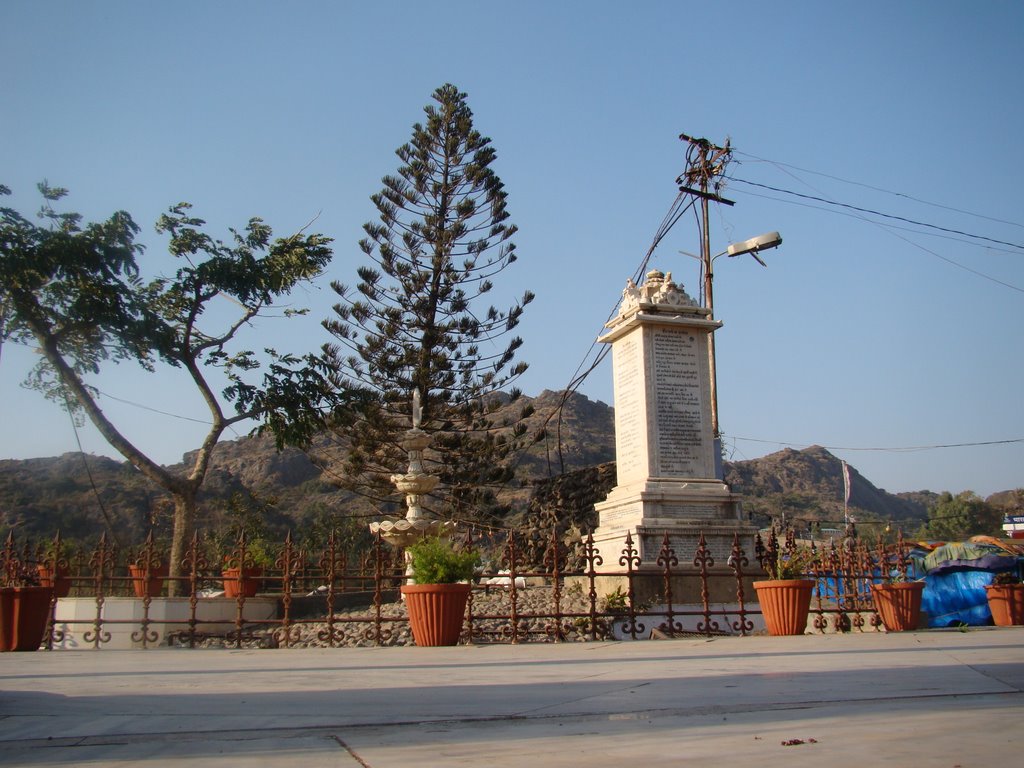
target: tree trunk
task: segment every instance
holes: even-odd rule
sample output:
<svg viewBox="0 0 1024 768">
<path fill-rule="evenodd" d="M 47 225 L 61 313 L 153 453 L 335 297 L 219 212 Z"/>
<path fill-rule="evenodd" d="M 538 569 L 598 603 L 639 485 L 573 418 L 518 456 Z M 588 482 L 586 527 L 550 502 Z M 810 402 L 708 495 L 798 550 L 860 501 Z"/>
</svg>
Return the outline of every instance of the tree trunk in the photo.
<svg viewBox="0 0 1024 768">
<path fill-rule="evenodd" d="M 194 490 L 189 493 L 178 492 L 174 494 L 174 511 L 172 540 L 171 544 L 168 595 L 172 597 L 186 596 L 188 592 L 187 585 L 179 577 L 189 575 L 184 563 L 189 548 L 195 527 L 196 507 L 196 494 Z"/>
</svg>

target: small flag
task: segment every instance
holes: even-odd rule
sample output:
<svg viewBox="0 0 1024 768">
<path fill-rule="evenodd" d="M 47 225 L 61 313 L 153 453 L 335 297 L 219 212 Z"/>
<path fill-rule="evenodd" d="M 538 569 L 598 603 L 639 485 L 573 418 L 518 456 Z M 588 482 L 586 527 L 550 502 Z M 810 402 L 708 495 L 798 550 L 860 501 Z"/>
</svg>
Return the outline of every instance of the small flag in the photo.
<svg viewBox="0 0 1024 768">
<path fill-rule="evenodd" d="M 844 521 L 848 526 L 851 521 L 848 511 L 848 506 L 851 490 L 849 467 L 845 460 L 841 460 L 844 484 Z"/>
</svg>

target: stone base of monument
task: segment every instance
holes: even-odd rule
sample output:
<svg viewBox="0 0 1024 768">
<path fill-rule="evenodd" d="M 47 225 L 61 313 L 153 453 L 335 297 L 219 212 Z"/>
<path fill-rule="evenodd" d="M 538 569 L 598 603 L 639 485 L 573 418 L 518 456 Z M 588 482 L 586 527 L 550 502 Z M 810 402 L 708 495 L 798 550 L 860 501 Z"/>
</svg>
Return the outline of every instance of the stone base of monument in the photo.
<svg viewBox="0 0 1024 768">
<path fill-rule="evenodd" d="M 687 524 L 676 521 L 651 520 L 648 524 L 639 525 L 626 530 L 609 530 L 599 527 L 593 534 L 594 545 L 604 563 L 596 569 L 600 573 L 624 571 L 625 565 L 620 563 L 627 550 L 627 534 L 639 560 L 639 568 L 659 568 L 658 563 L 667 535 L 668 545 L 682 570 L 695 570 L 694 561 L 703 535 L 706 553 L 712 559 L 708 566 L 727 566 L 732 553 L 734 539 L 738 538 L 740 546 L 749 563 L 753 558 L 754 537 L 757 529 L 744 523 Z"/>
<path fill-rule="evenodd" d="M 728 564 L 737 538 L 748 562 L 752 562 L 756 527 L 741 518 L 739 496 L 730 492 L 728 486 L 718 480 L 688 481 L 651 479 L 641 484 L 615 487 L 605 501 L 595 504 L 599 517 L 599 525 L 593 535 L 594 545 L 603 563 L 595 569 L 602 574 L 622 573 L 626 568 L 622 560 L 630 543 L 636 555 L 632 569 L 661 577 L 664 566 L 658 563 L 666 540 L 678 564 L 672 566 L 672 571 L 682 574 L 695 574 L 699 567 L 694 563 L 702 536 L 709 570 L 731 574 Z M 736 591 L 733 576 L 732 595 Z"/>
</svg>

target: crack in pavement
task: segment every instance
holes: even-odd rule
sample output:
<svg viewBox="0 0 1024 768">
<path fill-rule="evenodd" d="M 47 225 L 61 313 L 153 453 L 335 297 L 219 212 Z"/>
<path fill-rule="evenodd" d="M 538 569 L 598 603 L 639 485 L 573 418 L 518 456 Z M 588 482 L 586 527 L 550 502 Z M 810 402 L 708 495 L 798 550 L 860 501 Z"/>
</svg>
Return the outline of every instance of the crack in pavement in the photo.
<svg viewBox="0 0 1024 768">
<path fill-rule="evenodd" d="M 987 691 L 970 694 L 960 692 L 845 700 L 826 699 L 797 702 L 787 701 L 746 704 L 636 710 L 631 712 L 527 714 L 412 720 L 372 723 L 342 723 L 327 725 L 180 732 L 176 731 L 2 740 L 1 749 L 19 749 L 40 747 L 59 748 L 123 745 L 156 741 L 252 741 L 264 739 L 297 739 L 321 734 L 338 742 L 355 758 L 359 759 L 336 734 L 346 732 L 423 726 L 484 724 L 489 723 L 571 720 L 577 722 L 642 719 L 752 713 L 768 711 L 796 711 L 826 707 L 889 701 L 905 703 L 946 699 L 962 700 L 977 696 L 1014 698 L 1023 695 L 1021 690 Z"/>
</svg>

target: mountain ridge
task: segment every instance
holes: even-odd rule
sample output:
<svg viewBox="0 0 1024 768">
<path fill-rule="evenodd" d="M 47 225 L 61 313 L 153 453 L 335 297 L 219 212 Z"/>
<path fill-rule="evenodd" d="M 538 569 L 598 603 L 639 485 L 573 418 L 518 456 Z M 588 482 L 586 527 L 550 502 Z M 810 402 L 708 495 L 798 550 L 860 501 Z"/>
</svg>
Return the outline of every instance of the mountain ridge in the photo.
<svg viewBox="0 0 1024 768">
<path fill-rule="evenodd" d="M 95 535 L 103 528 L 105 516 L 114 520 L 126 539 L 138 540 L 169 511 L 167 496 L 127 463 L 101 456 L 67 453 L 57 457 L 0 460 L 0 528 L 48 536 L 59 528 L 65 536 Z M 590 505 L 614 485 L 614 411 L 610 405 L 576 394 L 546 390 L 532 398 L 525 396 L 507 408 L 521 408 L 525 401 L 535 407 L 526 424 L 531 433 L 545 432 L 545 437 L 518 457 L 522 480 L 505 492 L 505 499 L 514 509 L 509 522 L 523 519 L 533 497 L 553 491 L 560 505 Z M 217 444 L 200 504 L 207 509 L 221 509 L 234 493 L 253 494 L 266 501 L 273 528 L 278 532 L 307 522 L 322 509 L 343 510 L 348 517 L 367 518 L 380 515 L 380 509 L 339 492 L 303 452 L 288 447 L 279 453 L 269 437 L 245 437 Z M 779 518 L 831 523 L 844 520 L 842 461 L 820 445 L 800 450 L 789 448 L 755 459 L 725 463 L 725 479 L 743 501 L 744 510 L 756 523 Z M 855 519 L 891 522 L 914 528 L 927 519 L 927 508 L 939 495 L 931 491 L 893 494 L 876 487 L 850 464 L 850 513 Z M 580 472 L 584 488 L 572 488 L 572 480 L 557 480 Z M 191 453 L 169 468 L 184 468 Z M 215 525 L 219 515 L 210 513 L 206 521 Z"/>
</svg>

